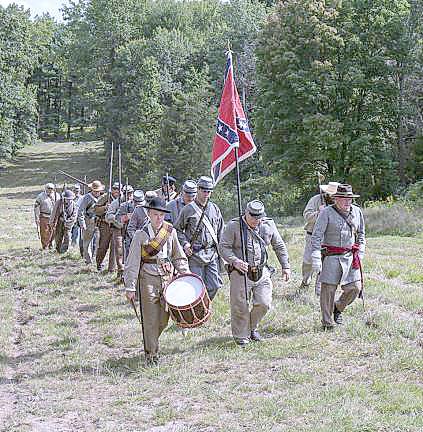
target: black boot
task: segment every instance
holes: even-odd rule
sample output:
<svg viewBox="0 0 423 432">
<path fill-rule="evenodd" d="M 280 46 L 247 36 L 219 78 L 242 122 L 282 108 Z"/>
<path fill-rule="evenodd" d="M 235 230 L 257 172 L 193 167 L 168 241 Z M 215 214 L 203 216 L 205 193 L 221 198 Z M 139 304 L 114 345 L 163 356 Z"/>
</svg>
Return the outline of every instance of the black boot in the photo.
<svg viewBox="0 0 423 432">
<path fill-rule="evenodd" d="M 334 319 L 335 323 L 339 325 L 343 324 L 343 321 L 342 314 L 337 308 L 335 304 L 334 309 Z"/>
</svg>

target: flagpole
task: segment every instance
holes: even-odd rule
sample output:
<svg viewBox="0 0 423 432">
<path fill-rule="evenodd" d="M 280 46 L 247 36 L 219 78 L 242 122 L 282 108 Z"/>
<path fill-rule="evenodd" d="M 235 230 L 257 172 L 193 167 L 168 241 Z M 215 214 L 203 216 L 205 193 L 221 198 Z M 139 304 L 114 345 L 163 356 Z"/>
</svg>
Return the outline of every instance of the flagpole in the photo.
<svg viewBox="0 0 423 432">
<path fill-rule="evenodd" d="M 241 191 L 240 186 L 239 159 L 238 156 L 238 147 L 235 147 L 235 151 L 236 173 L 237 186 L 238 206 L 238 210 L 240 222 L 240 237 L 241 241 L 242 259 L 246 263 L 246 247 L 243 234 L 242 225 L 243 222 L 242 217 Z M 247 287 L 247 277 L 245 273 L 243 273 L 245 298 L 247 304 L 248 312 L 249 310 L 248 290 Z M 250 326 L 251 328 L 251 321 Z"/>
</svg>

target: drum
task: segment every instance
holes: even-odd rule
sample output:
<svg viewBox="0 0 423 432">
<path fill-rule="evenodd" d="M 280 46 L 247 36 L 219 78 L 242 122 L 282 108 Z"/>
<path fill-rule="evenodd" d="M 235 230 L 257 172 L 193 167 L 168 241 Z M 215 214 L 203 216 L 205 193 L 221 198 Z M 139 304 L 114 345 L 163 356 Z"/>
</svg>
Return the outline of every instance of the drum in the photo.
<svg viewBox="0 0 423 432">
<path fill-rule="evenodd" d="M 165 289 L 163 295 L 169 310 L 171 316 L 178 326 L 184 328 L 191 328 L 199 326 L 206 322 L 211 313 L 211 306 L 209 297 L 205 286 L 202 279 L 198 275 L 191 273 L 187 273 L 178 276 L 171 281 Z"/>
</svg>

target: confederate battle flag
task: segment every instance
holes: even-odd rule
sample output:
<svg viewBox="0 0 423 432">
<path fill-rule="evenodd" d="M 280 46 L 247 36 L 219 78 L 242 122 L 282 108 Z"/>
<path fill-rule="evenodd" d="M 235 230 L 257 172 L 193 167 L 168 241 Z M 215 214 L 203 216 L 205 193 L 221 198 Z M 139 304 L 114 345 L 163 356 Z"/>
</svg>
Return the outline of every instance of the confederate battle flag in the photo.
<svg viewBox="0 0 423 432">
<path fill-rule="evenodd" d="M 213 144 L 211 164 L 211 174 L 216 184 L 219 181 L 235 167 L 236 163 L 235 148 L 238 147 L 238 161 L 242 161 L 250 156 L 257 150 L 253 140 L 243 108 L 241 104 L 236 86 L 234 80 L 232 57 L 231 51 L 228 51 L 225 75 L 225 79 L 221 102 L 219 107 L 216 133 Z"/>
</svg>

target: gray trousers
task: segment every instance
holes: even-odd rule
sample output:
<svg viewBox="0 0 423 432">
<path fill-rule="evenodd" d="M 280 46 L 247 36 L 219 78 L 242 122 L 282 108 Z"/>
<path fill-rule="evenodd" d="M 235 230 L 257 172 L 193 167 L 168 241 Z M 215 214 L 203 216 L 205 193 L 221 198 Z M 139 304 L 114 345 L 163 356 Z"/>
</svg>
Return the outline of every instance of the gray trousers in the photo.
<svg viewBox="0 0 423 432">
<path fill-rule="evenodd" d="M 322 324 L 327 327 L 333 327 L 335 324 L 333 318 L 334 306 L 336 305 L 337 311 L 343 312 L 346 307 L 353 302 L 360 293 L 361 285 L 361 281 L 357 281 L 341 286 L 342 293 L 338 300 L 335 303 L 335 296 L 337 285 L 322 283 L 321 284 L 320 302 L 322 317 Z"/>
<path fill-rule="evenodd" d="M 83 258 L 86 264 L 90 264 L 93 262 L 93 258 L 90 252 L 90 245 L 95 235 L 96 246 L 92 248 L 96 250 L 98 249 L 99 235 L 99 231 L 97 225 L 96 227 L 95 219 L 86 219 L 86 229 L 82 231 L 83 247 Z"/>
<path fill-rule="evenodd" d="M 201 277 L 205 284 L 210 300 L 213 300 L 219 288 L 223 287 L 223 282 L 220 275 L 219 266 L 219 259 L 217 258 L 207 264 L 199 264 L 197 260 L 191 259 L 189 257 L 189 267 L 192 273 L 194 273 Z"/>
<path fill-rule="evenodd" d="M 263 270 L 263 276 L 258 282 L 252 282 L 247 277 L 247 289 L 248 297 L 252 299 L 252 308 L 250 309 L 245 297 L 245 293 L 244 276 L 240 275 L 236 270 L 232 271 L 230 275 L 230 296 L 231 318 L 231 324 L 232 334 L 234 338 L 239 339 L 249 338 L 252 330 L 256 330 L 259 323 L 271 307 L 272 299 L 272 290 L 273 286 L 268 269 L 265 267 Z"/>
</svg>

